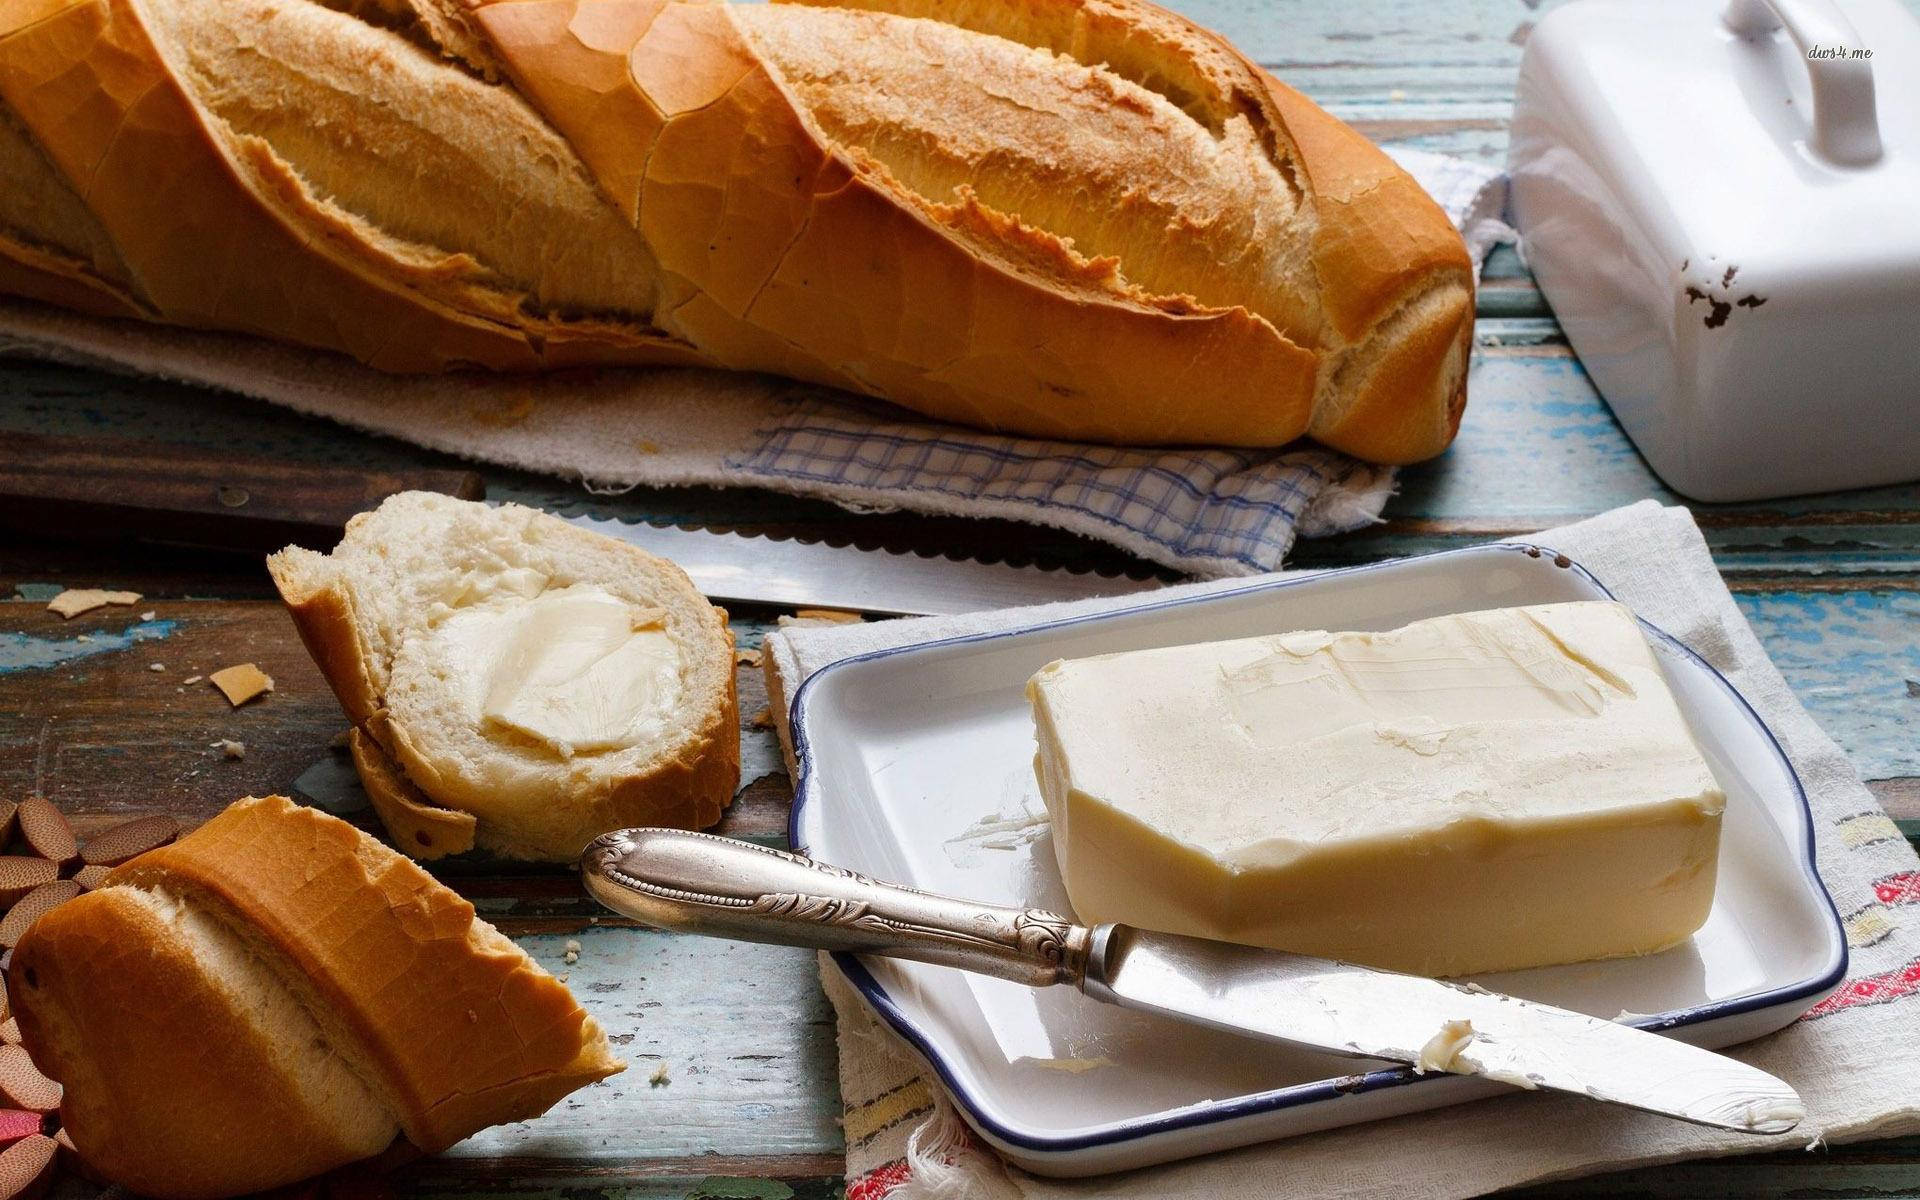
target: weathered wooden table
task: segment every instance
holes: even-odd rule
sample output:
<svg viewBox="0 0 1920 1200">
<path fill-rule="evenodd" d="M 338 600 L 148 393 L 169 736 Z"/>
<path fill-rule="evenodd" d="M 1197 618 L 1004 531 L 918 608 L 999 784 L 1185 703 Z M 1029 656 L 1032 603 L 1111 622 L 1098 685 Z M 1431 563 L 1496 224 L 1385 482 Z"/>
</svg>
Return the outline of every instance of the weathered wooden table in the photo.
<svg viewBox="0 0 1920 1200">
<path fill-rule="evenodd" d="M 671 937 L 599 921 L 564 871 L 454 862 L 437 871 L 570 983 L 609 1025 L 633 1066 L 622 1085 L 577 1095 L 540 1123 L 490 1132 L 410 1171 L 408 1183 L 426 1193 L 602 1193 L 633 1198 L 834 1196 L 842 1166 L 832 1022 L 807 953 Z M 338 798 L 348 769 L 330 745 L 344 722 L 277 603 L 258 561 L 10 540 L 0 544 L 0 796 L 43 791 L 89 829 L 157 810 L 197 822 L 240 795 L 295 791 Z M 1695 510 L 1742 608 L 1807 706 L 1838 739 L 1911 838 L 1920 833 L 1920 486 Z M 1471 403 L 1458 445 L 1440 461 L 1408 471 L 1381 527 L 1299 547 L 1295 566 L 1355 563 L 1536 530 L 1651 495 L 1671 502 L 1608 415 L 1515 256 L 1497 254 L 1482 289 Z M 1184 0 L 1183 6 L 1376 139 L 1500 161 L 1518 55 L 1536 0 L 1340 3 L 1323 0 Z M 368 465 L 453 465 L 438 456 L 234 399 L 49 366 L 0 362 L 0 434 L 96 432 L 204 445 L 275 460 Z M 1123 565 L 1117 553 L 1049 531 L 997 523 L 851 514 L 823 504 L 748 493 L 642 491 L 606 498 L 554 479 L 488 470 L 489 495 L 564 511 L 762 529 L 797 536 L 1078 564 Z M 1539 1195 L 1920 1195 L 1920 1138 L 1648 1170 L 1543 1188 Z M 790 791 L 768 732 L 748 727 L 746 757 L 753 774 L 721 831 L 778 844 Z M 252 659 L 280 681 L 270 699 L 238 711 L 185 677 Z M 43 610 L 47 584 L 112 586 L 144 592 L 143 604 L 63 621 Z M 778 613 L 743 609 L 733 618 L 741 645 L 755 646 Z M 743 715 L 764 705 L 757 673 L 743 670 Z M 566 939 L 584 942 L 577 965 L 559 964 Z M 215 742 L 243 741 L 245 757 L 228 761 Z M 645 1081 L 663 1063 L 668 1082 Z"/>
</svg>

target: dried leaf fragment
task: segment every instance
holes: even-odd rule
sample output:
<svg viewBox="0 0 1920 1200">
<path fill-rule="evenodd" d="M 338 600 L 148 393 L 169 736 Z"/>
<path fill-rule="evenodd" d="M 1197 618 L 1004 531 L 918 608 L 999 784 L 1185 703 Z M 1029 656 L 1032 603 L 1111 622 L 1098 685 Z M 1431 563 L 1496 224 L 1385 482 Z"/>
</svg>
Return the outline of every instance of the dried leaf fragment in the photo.
<svg viewBox="0 0 1920 1200">
<path fill-rule="evenodd" d="M 223 693 L 232 707 L 239 707 L 274 689 L 274 681 L 254 664 L 249 662 L 224 668 L 208 675 L 208 680 Z"/>
<path fill-rule="evenodd" d="M 0 855 L 0 907 L 10 907 L 35 889 L 58 878 L 60 868 L 58 863 L 42 857 L 22 855 Z"/>
<path fill-rule="evenodd" d="M 33 890 L 12 907 L 0 921 L 0 945 L 10 949 L 14 947 L 37 920 L 47 912 L 79 895 L 82 890 L 79 884 L 71 880 L 55 880 Z"/>
<path fill-rule="evenodd" d="M 134 592 L 84 588 L 63 590 L 47 604 L 47 610 L 55 613 L 66 619 L 109 605 L 133 605 L 141 599 L 141 594 Z"/>
<path fill-rule="evenodd" d="M 21 834 L 35 854 L 61 865 L 71 862 L 78 855 L 78 844 L 65 816 L 42 795 L 31 795 L 20 804 L 16 816 Z"/>
<path fill-rule="evenodd" d="M 42 1134 L 34 1134 L 13 1143 L 0 1153 L 0 1200 L 33 1200 L 44 1192 L 51 1181 L 57 1146 L 53 1139 Z"/>
<path fill-rule="evenodd" d="M 89 839 L 81 852 L 81 860 L 90 867 L 109 867 L 117 866 L 143 853 L 169 843 L 178 836 L 179 828 L 176 818 L 165 814 L 157 814 L 135 819 L 112 827 Z"/>
<path fill-rule="evenodd" d="M 90 865 L 80 869 L 72 878 L 85 891 L 93 891 L 104 885 L 106 877 L 112 868 L 102 865 Z"/>
<path fill-rule="evenodd" d="M 23 1109 L 0 1109 L 0 1146 L 9 1145 L 26 1137 L 44 1133 L 45 1121 L 43 1114 Z"/>
<path fill-rule="evenodd" d="M 15 1108 L 41 1113 L 58 1110 L 63 1092 L 61 1085 L 40 1073 L 24 1046 L 0 1045 L 0 1094 Z"/>
</svg>

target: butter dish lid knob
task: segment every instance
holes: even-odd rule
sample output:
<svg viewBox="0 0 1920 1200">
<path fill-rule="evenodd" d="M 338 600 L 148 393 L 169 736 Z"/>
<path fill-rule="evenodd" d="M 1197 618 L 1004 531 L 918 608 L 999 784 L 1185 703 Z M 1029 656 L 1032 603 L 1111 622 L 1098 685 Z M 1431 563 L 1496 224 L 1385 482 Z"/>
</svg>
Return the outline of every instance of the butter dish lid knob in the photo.
<svg viewBox="0 0 1920 1200">
<path fill-rule="evenodd" d="M 1722 20 L 1735 35 L 1748 38 L 1764 36 L 1783 25 L 1808 65 L 1813 99 L 1811 150 L 1821 160 L 1840 167 L 1868 166 L 1882 159 L 1883 147 L 1878 125 L 1871 49 L 1863 45 L 1855 27 L 1832 0 L 1728 0 Z"/>
</svg>

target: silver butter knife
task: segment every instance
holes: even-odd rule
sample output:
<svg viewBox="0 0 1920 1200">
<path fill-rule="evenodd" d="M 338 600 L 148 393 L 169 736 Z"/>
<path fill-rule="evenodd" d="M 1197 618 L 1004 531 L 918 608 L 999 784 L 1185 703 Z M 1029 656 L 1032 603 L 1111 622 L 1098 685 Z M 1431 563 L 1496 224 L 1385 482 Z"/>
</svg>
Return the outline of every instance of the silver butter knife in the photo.
<svg viewBox="0 0 1920 1200">
<path fill-rule="evenodd" d="M 1162 581 L 935 557 L 755 536 L 576 516 L 561 518 L 676 562 L 709 599 L 842 609 L 889 615 L 957 614 L 999 608 L 1149 591 L 1163 586 Z"/>
<path fill-rule="evenodd" d="M 1564 1091 L 1715 1127 L 1754 1134 L 1784 1134 L 1805 1116 L 1798 1094 L 1783 1081 L 1736 1060 L 1624 1025 L 1471 987 L 1298 955 L 1106 924 L 1086 928 L 1052 912 L 987 905 L 892 885 L 790 853 L 705 834 L 659 829 L 628 829 L 605 834 L 588 847 L 581 862 L 587 891 L 606 907 L 655 927 L 729 938 L 898 957 L 994 976 L 1034 987 L 1069 984 L 1098 1000 L 1315 1050 L 1478 1076 L 1523 1087 Z"/>
</svg>

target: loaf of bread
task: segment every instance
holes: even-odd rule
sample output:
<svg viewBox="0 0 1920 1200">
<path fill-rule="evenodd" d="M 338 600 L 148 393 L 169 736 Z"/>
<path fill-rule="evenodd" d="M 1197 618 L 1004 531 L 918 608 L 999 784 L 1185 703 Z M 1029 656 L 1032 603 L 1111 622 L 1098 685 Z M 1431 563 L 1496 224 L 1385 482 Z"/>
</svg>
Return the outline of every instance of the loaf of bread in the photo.
<svg viewBox="0 0 1920 1200">
<path fill-rule="evenodd" d="M 260 334 L 346 354 L 385 371 L 529 370 L 587 364 L 690 364 L 765 371 L 888 399 L 933 417 L 1022 434 L 1119 443 L 1276 446 L 1305 435 L 1376 462 L 1414 462 L 1446 447 L 1463 410 L 1473 303 L 1470 259 L 1443 212 L 1385 154 L 1203 28 L 1141 0 L 827 0 L 736 6 L 717 0 L 16 0 L 0 6 L 0 290 L 97 314 Z"/>
<path fill-rule="evenodd" d="M 425 1151 L 438 1151 L 488 1125 L 534 1117 L 575 1089 L 621 1070 L 600 1028 L 560 983 L 475 914 L 471 905 L 408 861 L 336 818 L 275 798 L 242 800 L 185 838 L 113 869 L 103 886 L 47 913 L 21 939 L 8 972 L 11 1001 L 33 1061 L 64 1085 L 63 1125 L 89 1169 L 141 1196 L 230 1197 L 287 1183 L 381 1152 L 400 1135 Z"/>
<path fill-rule="evenodd" d="M 354 518 L 331 556 L 291 547 L 270 557 L 268 567 L 306 645 L 353 723 L 349 744 L 363 783 L 397 847 L 422 859 L 479 847 L 508 857 L 572 863 L 595 835 L 636 824 L 700 828 L 715 823 L 739 784 L 739 735 L 731 640 L 724 612 L 709 604 L 675 565 L 632 546 L 518 505 L 491 506 L 428 493 L 403 493 Z"/>
</svg>

